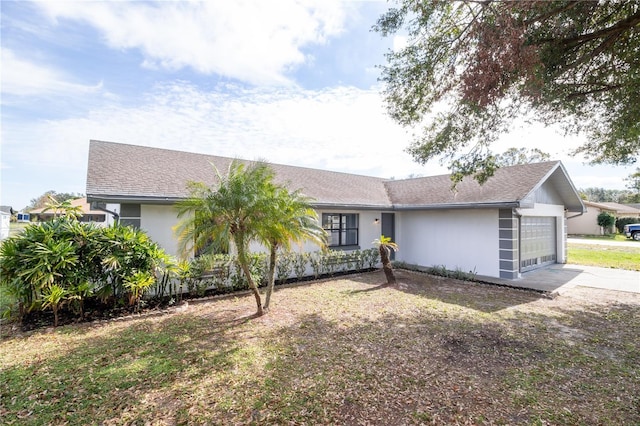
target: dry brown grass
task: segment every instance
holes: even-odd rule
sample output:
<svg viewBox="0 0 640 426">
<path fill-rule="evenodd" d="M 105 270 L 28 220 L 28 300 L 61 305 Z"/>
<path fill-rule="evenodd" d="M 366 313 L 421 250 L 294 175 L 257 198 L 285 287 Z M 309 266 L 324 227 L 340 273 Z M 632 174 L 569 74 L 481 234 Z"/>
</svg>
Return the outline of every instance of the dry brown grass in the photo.
<svg viewBox="0 0 640 426">
<path fill-rule="evenodd" d="M 579 288 L 553 299 L 535 293 L 398 271 L 399 287 L 386 287 L 382 273 L 369 273 L 277 290 L 271 314 L 254 319 L 251 296 L 203 301 L 158 315 L 102 323 L 84 324 L 9 336 L 0 343 L 2 372 L 0 414 L 6 424 L 136 424 L 163 425 L 186 424 L 353 424 L 401 425 L 413 424 L 640 424 L 640 295 Z"/>
</svg>

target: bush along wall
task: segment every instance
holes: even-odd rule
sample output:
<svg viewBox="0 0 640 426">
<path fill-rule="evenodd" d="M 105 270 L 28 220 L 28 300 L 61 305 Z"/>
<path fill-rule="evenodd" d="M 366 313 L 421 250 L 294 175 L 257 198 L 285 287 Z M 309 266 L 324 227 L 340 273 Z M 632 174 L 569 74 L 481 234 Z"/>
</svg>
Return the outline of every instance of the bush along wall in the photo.
<svg viewBox="0 0 640 426">
<path fill-rule="evenodd" d="M 222 294 L 250 289 L 235 256 L 226 254 L 202 255 L 192 260 L 179 262 L 177 270 L 170 268 L 165 269 L 164 274 L 157 282 L 156 287 L 148 294 L 169 299 L 171 304 L 177 302 L 186 295 L 190 297 L 200 297 L 206 294 Z M 276 284 L 280 284 L 307 279 L 314 279 L 375 268 L 379 261 L 377 248 L 347 252 L 333 250 L 304 253 L 284 252 L 279 254 L 276 265 Z M 250 267 L 252 276 L 260 288 L 267 285 L 268 256 L 263 253 L 252 253 Z"/>
<path fill-rule="evenodd" d="M 29 224 L 21 234 L 3 241 L 0 247 L 0 309 L 2 317 L 21 321 L 40 312 L 53 313 L 53 324 L 57 326 L 60 313 L 80 321 L 91 317 L 86 310 L 89 305 L 92 313 L 119 310 L 136 311 L 149 302 L 162 303 L 177 303 L 184 297 L 200 297 L 206 294 L 221 294 L 248 289 L 248 285 L 234 256 L 222 254 L 203 256 L 187 261 L 177 261 L 169 256 L 142 231 L 126 226 L 99 227 L 89 223 L 81 223 L 71 216 L 61 216 L 47 222 Z M 310 253 L 279 253 L 276 270 L 277 283 L 328 276 L 373 268 L 378 262 L 378 251 L 374 248 L 347 252 L 329 250 Z M 256 282 L 262 286 L 266 286 L 267 256 L 263 253 L 253 253 L 251 257 L 251 272 Z"/>
<path fill-rule="evenodd" d="M 98 299 L 105 307 L 128 306 L 138 307 L 143 296 L 155 284 L 159 269 L 170 262 L 169 257 L 142 231 L 123 226 L 99 227 L 92 224 L 78 222 L 73 216 L 59 216 L 48 222 L 30 224 L 18 235 L 5 240 L 0 247 L 0 289 L 3 301 L 2 310 L 3 317 L 16 317 L 20 319 L 34 311 L 51 310 L 54 315 L 54 326 L 58 321 L 58 313 L 64 308 L 74 312 L 80 320 L 84 317 L 84 307 L 88 299 Z"/>
</svg>

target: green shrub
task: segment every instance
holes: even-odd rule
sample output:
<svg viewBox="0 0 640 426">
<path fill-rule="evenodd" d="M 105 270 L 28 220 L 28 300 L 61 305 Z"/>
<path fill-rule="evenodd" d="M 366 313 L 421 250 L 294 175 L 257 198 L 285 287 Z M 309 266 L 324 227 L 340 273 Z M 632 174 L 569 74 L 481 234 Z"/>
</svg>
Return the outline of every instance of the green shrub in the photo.
<svg viewBox="0 0 640 426">
<path fill-rule="evenodd" d="M 280 253 L 277 259 L 276 274 L 278 282 L 283 283 L 287 280 L 293 271 L 296 253 L 290 252 L 283 252 L 285 253 Z"/>
<path fill-rule="evenodd" d="M 138 291 L 130 285 L 126 288 L 125 283 L 137 274 L 148 274 L 150 280 L 154 280 L 156 269 L 168 257 L 144 232 L 119 225 L 103 228 L 90 224 L 78 222 L 73 216 L 64 215 L 47 222 L 28 224 L 21 233 L 6 240 L 0 245 L 0 283 L 3 295 L 9 295 L 15 299 L 4 307 L 4 316 L 12 314 L 5 311 L 10 308 L 19 319 L 34 309 L 52 308 L 56 317 L 59 308 L 68 303 L 82 316 L 84 299 L 93 296 L 125 305 L 127 298 Z"/>
<path fill-rule="evenodd" d="M 615 222 L 615 217 L 612 215 L 606 212 L 601 212 L 597 217 L 597 221 L 598 225 L 604 228 L 605 233 L 609 233 L 611 228 L 614 226 Z"/>
<path fill-rule="evenodd" d="M 615 224 L 616 227 L 619 233 L 622 233 L 625 225 L 635 223 L 640 223 L 640 218 L 630 217 L 624 217 L 616 219 Z"/>
<path fill-rule="evenodd" d="M 305 275 L 310 255 L 309 253 L 295 253 L 293 263 L 293 267 L 295 274 L 298 279 L 302 279 Z"/>
</svg>

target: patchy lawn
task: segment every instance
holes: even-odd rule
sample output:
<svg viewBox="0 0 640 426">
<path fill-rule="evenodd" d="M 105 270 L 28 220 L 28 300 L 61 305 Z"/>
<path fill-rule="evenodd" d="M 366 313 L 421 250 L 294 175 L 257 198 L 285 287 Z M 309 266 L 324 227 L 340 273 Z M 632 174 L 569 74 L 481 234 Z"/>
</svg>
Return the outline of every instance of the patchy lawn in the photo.
<svg viewBox="0 0 640 426">
<path fill-rule="evenodd" d="M 629 246 L 611 246 L 592 244 L 588 244 L 588 240 L 584 240 L 586 243 L 572 243 L 568 244 L 568 256 L 567 263 L 573 264 L 611 268 L 640 271 L 640 244 L 636 244 L 630 243 Z"/>
<path fill-rule="evenodd" d="M 272 313 L 260 318 L 251 318 L 254 308 L 252 296 L 203 301 L 157 315 L 8 335 L 0 342 L 0 363 L 2 370 L 0 412 L 4 424 L 137 425 L 212 424 L 351 424 L 393 425 L 416 424 L 639 424 L 640 416 L 640 296 L 578 287 L 552 300 L 535 293 L 398 271 L 399 289 L 381 285 L 385 276 L 376 272 L 281 289 L 275 293 Z"/>
<path fill-rule="evenodd" d="M 569 235 L 568 238 L 587 240 L 584 242 L 588 242 L 588 240 L 594 240 L 613 241 L 628 242 L 632 242 L 632 240 L 628 239 L 625 235 L 616 233 L 615 234 L 597 235 Z"/>
</svg>

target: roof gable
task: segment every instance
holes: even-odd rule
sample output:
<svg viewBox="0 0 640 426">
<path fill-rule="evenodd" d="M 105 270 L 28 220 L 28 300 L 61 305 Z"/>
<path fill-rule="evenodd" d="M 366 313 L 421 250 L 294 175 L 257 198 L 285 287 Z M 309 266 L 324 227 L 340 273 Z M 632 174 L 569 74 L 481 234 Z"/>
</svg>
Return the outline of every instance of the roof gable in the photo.
<svg viewBox="0 0 640 426">
<path fill-rule="evenodd" d="M 571 211 L 583 211 L 583 207 L 577 193 L 564 169 L 559 161 L 543 162 L 498 168 L 495 173 L 485 184 L 481 185 L 471 177 L 465 177 L 454 189 L 449 175 L 444 175 L 386 182 L 392 203 L 399 208 L 450 208 L 476 206 L 497 206 L 532 207 L 536 199 L 536 192 L 547 182 L 551 182 L 565 204 L 569 206 Z"/>
</svg>

